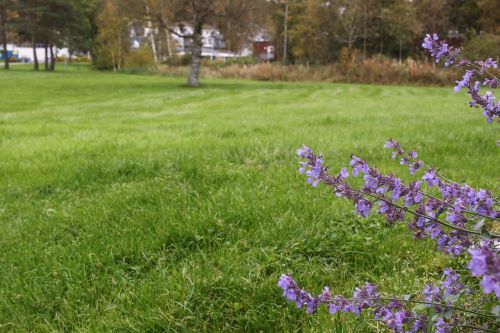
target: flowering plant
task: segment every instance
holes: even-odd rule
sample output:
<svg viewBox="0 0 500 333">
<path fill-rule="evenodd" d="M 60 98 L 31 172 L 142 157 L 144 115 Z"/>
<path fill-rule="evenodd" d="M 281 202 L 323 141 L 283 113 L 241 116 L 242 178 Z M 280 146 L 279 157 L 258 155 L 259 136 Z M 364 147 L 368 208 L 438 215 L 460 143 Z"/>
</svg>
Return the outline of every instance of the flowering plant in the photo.
<svg viewBox="0 0 500 333">
<path fill-rule="evenodd" d="M 373 213 L 381 215 L 391 224 L 405 223 L 415 239 L 430 239 L 436 243 L 437 249 L 453 257 L 469 257 L 467 266 L 472 276 L 481 277 L 481 289 L 486 296 L 473 292 L 463 283 L 455 269 L 445 268 L 442 281 L 429 284 L 420 292 L 412 296 L 390 297 L 381 295 L 374 284 L 368 283 L 355 290 L 350 299 L 341 295 L 333 296 L 327 286 L 320 295 L 314 296 L 299 287 L 290 275 L 282 275 L 278 283 L 287 299 L 295 303 L 300 308 L 304 306 L 307 313 L 313 314 L 320 306 L 327 305 L 330 313 L 334 314 L 340 311 L 358 316 L 364 311 L 371 311 L 374 320 L 381 321 L 394 332 L 451 332 L 457 327 L 477 331 L 497 332 L 500 327 L 500 237 L 490 225 L 500 223 L 500 202 L 486 189 L 475 189 L 468 185 L 455 182 L 441 175 L 437 170 L 418 159 L 416 151 L 407 151 L 395 140 L 389 138 L 384 147 L 392 150 L 392 159 L 399 158 L 400 164 L 407 167 L 411 175 L 420 174 L 419 178 L 407 184 L 401 179 L 392 174 L 385 174 L 358 156 L 352 155 L 349 169 L 345 167 L 335 174 L 330 173 L 321 154 L 317 155 L 307 145 L 297 150 L 297 154 L 301 159 L 299 172 L 306 175 L 308 183 L 315 187 L 322 183 L 331 188 L 336 196 L 345 198 L 352 202 L 360 216 L 367 218 Z M 493 95 L 488 90 L 484 96 L 479 94 L 479 81 L 471 83 L 472 78 L 486 74 L 483 84 L 495 89 L 500 81 L 488 72 L 487 68 L 497 68 L 497 63 L 491 59 L 484 61 L 459 60 L 457 66 L 466 68 L 463 80 L 457 82 L 456 91 L 463 87 L 467 88 L 472 100 L 469 105 L 483 108 L 488 121 L 500 116 L 500 102 L 495 105 Z M 439 63 L 443 58 L 446 66 L 455 63 L 461 51 L 447 45 L 435 35 L 427 35 L 422 45 Z M 484 304 L 484 296 L 495 305 L 491 314 L 469 309 L 471 305 Z M 358 186 L 348 179 L 363 175 L 363 183 Z"/>
<path fill-rule="evenodd" d="M 468 93 L 471 97 L 469 104 L 472 107 L 481 107 L 489 123 L 491 123 L 495 117 L 500 117 L 500 101 L 495 102 L 495 98 L 491 91 L 486 91 L 484 95 L 480 94 L 481 81 L 473 80 L 482 78 L 484 86 L 488 86 L 492 89 L 496 89 L 500 85 L 500 80 L 488 70 L 494 68 L 498 68 L 498 63 L 491 58 L 485 60 L 471 61 L 466 59 L 462 59 L 457 63 L 457 67 L 465 68 L 465 72 L 461 81 L 456 81 L 457 84 L 454 89 L 456 93 L 462 88 L 466 88 Z M 427 34 L 422 44 L 423 48 L 428 50 L 431 56 L 435 58 L 436 63 L 440 63 L 443 58 L 445 67 L 455 63 L 460 54 L 460 49 L 449 47 L 445 41 L 439 41 L 438 34 Z M 500 145 L 500 139 L 497 144 Z"/>
</svg>

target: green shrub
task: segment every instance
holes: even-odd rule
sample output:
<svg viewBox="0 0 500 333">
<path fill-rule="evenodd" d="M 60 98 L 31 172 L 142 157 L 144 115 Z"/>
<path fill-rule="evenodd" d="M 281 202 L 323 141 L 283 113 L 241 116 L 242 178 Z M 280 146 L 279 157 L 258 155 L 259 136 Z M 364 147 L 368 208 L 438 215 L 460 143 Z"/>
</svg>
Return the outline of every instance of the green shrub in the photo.
<svg viewBox="0 0 500 333">
<path fill-rule="evenodd" d="M 71 62 L 76 63 L 89 63 L 90 61 L 90 60 L 87 56 L 83 55 L 79 56 L 72 56 L 71 58 Z"/>
<path fill-rule="evenodd" d="M 189 65 L 191 60 L 191 56 L 188 54 L 184 54 L 186 55 L 174 55 L 168 58 L 168 59 L 165 64 L 167 65 L 174 66 L 185 66 Z"/>
<path fill-rule="evenodd" d="M 111 57 L 109 51 L 106 47 L 98 46 L 95 49 L 94 53 L 93 62 L 94 67 L 99 70 L 112 70 L 113 68 Z"/>
<path fill-rule="evenodd" d="M 474 36 L 467 41 L 463 49 L 463 56 L 470 59 L 485 59 L 491 57 L 498 59 L 500 56 L 500 36 L 491 34 L 481 34 Z"/>
<path fill-rule="evenodd" d="M 153 58 L 152 50 L 148 47 L 140 47 L 142 48 L 132 50 L 126 55 L 125 60 L 125 69 L 131 69 L 135 70 L 140 69 L 150 69 L 155 67 L 154 56 Z"/>
</svg>

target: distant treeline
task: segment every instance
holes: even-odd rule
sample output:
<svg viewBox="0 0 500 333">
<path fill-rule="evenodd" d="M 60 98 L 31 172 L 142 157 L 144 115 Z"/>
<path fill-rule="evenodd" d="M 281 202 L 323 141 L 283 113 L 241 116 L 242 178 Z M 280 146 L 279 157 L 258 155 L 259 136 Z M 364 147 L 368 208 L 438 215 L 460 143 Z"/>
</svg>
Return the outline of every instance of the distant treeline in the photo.
<svg viewBox="0 0 500 333">
<path fill-rule="evenodd" d="M 26 0 L 0 0 L 0 37 L 6 50 L 6 43 L 26 43 L 47 45 L 49 51 L 47 69 L 53 69 L 55 65 L 50 46 L 68 47 L 71 53 L 90 53 L 94 63 L 98 68 L 119 70 L 128 66 L 157 65 L 163 63 L 175 63 L 176 53 L 176 40 L 172 37 L 183 38 L 190 47 L 190 62 L 193 76 L 198 75 L 201 56 L 202 30 L 209 27 L 216 29 L 224 36 L 225 46 L 229 51 L 237 51 L 250 42 L 253 36 L 264 33 L 272 40 L 275 47 L 275 59 L 288 64 L 327 64 L 340 62 L 343 50 L 356 51 L 359 57 L 367 59 L 377 55 L 402 61 L 407 58 L 419 59 L 422 55 L 419 47 L 423 34 L 436 32 L 455 45 L 475 45 L 465 49 L 477 51 L 472 56 L 490 55 L 497 57 L 500 53 L 500 12 L 497 0 L 275 0 Z M 133 48 L 135 39 L 140 39 L 140 49 Z"/>
</svg>

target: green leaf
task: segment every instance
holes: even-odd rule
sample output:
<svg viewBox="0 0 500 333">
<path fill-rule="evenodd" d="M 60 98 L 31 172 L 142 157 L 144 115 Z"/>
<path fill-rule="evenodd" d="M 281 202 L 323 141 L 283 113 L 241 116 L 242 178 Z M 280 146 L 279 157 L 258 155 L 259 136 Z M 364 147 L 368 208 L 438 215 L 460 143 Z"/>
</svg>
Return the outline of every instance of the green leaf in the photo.
<svg viewBox="0 0 500 333">
<path fill-rule="evenodd" d="M 428 310 L 427 309 L 427 305 L 425 304 L 416 304 L 413 308 L 416 312 L 420 312 Z"/>
</svg>

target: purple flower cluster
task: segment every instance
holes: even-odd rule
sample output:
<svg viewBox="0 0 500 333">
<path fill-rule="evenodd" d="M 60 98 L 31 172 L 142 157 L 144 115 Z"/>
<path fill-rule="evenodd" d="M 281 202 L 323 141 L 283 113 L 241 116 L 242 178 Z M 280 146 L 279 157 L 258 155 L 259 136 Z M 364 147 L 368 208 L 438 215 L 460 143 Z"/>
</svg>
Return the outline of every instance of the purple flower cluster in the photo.
<svg viewBox="0 0 500 333">
<path fill-rule="evenodd" d="M 323 304 L 328 303 L 331 299 L 331 295 L 328 287 L 325 287 L 323 293 L 315 297 L 303 290 L 299 288 L 291 276 L 286 275 L 282 275 L 277 285 L 283 289 L 283 295 L 290 301 L 294 301 L 299 309 L 305 305 L 306 309 L 306 312 L 310 314 L 315 313 L 319 306 Z"/>
<path fill-rule="evenodd" d="M 454 63 L 455 59 L 460 55 L 460 49 L 450 47 L 447 43 L 443 41 L 439 41 L 439 36 L 435 32 L 433 35 L 427 34 L 422 44 L 423 48 L 428 50 L 433 58 L 435 58 L 436 63 L 440 62 L 443 57 L 445 61 L 445 66 L 448 66 Z"/>
<path fill-rule="evenodd" d="M 498 68 L 498 63 L 490 58 L 485 61 L 480 61 L 472 62 L 465 60 L 460 61 L 459 66 L 468 68 L 461 81 L 456 81 L 457 84 L 454 89 L 456 93 L 462 88 L 466 88 L 471 98 L 469 105 L 472 107 L 480 107 L 483 109 L 483 113 L 486 117 L 488 122 L 491 123 L 494 117 L 500 117 L 500 101 L 495 103 L 495 98 L 491 91 L 486 91 L 484 95 L 480 95 L 480 90 L 481 82 L 473 79 L 476 77 L 482 75 L 490 68 Z M 496 77 L 493 76 L 489 78 L 484 78 L 483 85 L 488 86 L 494 89 L 498 87 L 499 81 Z"/>
<path fill-rule="evenodd" d="M 435 187 L 441 196 L 441 200 L 447 207 L 447 215 L 446 219 L 452 223 L 456 223 L 457 220 L 462 220 L 466 219 L 468 222 L 475 221 L 480 224 L 484 223 L 484 219 L 496 219 L 500 218 L 500 211 L 493 206 L 495 202 L 492 195 L 489 191 L 482 189 L 476 190 L 465 184 L 461 184 L 454 182 L 439 175 L 435 169 L 428 166 L 421 160 L 415 162 L 416 154 L 414 151 L 406 153 L 399 143 L 393 139 L 389 139 L 386 143 L 384 147 L 393 149 L 393 158 L 399 155 L 404 157 L 402 159 L 407 158 L 410 172 L 413 176 L 414 171 L 422 168 L 426 170 L 422 178 L 427 185 L 429 189 Z M 410 156 L 409 158 L 403 156 Z"/>
<path fill-rule="evenodd" d="M 491 91 L 487 91 L 482 96 L 479 90 L 482 83 L 474 78 L 488 74 L 483 80 L 483 85 L 488 86 L 493 89 L 496 89 L 500 83 L 499 79 L 488 72 L 489 69 L 498 68 L 498 62 L 490 58 L 483 61 L 472 61 L 463 59 L 458 62 L 457 67 L 461 67 L 466 68 L 462 80 L 456 82 L 457 84 L 454 89 L 456 93 L 465 87 L 471 97 L 469 104 L 472 107 L 481 107 L 488 122 L 492 122 L 494 117 L 500 117 L 500 101 L 495 102 L 495 98 Z M 437 34 L 432 35 L 427 34 L 422 44 L 423 48 L 429 50 L 430 55 L 439 63 L 443 57 L 445 60 L 445 66 L 452 64 L 460 54 L 460 50 L 449 46 L 444 41 L 440 41 Z"/>
<path fill-rule="evenodd" d="M 405 152 L 401 146 L 400 143 L 392 139 L 388 139 L 384 145 L 384 148 L 391 149 L 393 150 L 392 157 L 394 159 L 399 156 L 401 157 L 400 162 L 401 165 L 407 165 L 409 169 L 411 175 L 414 175 L 416 171 L 417 171 L 424 167 L 424 163 L 417 159 L 417 152 L 415 151 Z"/>
<path fill-rule="evenodd" d="M 359 316 L 365 310 L 371 311 L 374 320 L 384 322 L 389 329 L 395 332 L 427 332 L 429 318 L 428 314 L 430 309 L 434 315 L 429 319 L 437 332 L 451 332 L 452 328 L 465 322 L 464 317 L 459 315 L 455 306 L 461 295 L 469 292 L 461 282 L 457 273 L 448 267 L 444 272 L 444 278 L 442 282 L 435 285 L 427 285 L 419 297 L 410 299 L 409 297 L 401 298 L 393 298 L 383 297 L 377 290 L 376 286 L 370 283 L 366 283 L 361 288 L 356 288 L 351 299 L 340 295 L 332 296 L 329 288 L 325 287 L 323 292 L 315 298 L 309 293 L 299 288 L 293 278 L 288 275 L 282 275 L 278 283 L 283 290 L 283 295 L 290 301 L 294 302 L 300 308 L 305 305 L 307 313 L 315 313 L 320 306 L 325 304 L 328 308 L 330 315 L 338 312 L 349 313 Z M 420 308 L 412 306 L 414 304 L 422 304 Z"/>
<path fill-rule="evenodd" d="M 495 293 L 500 300 L 500 257 L 498 254 L 499 251 L 492 248 L 493 246 L 492 242 L 486 242 L 476 249 L 470 249 L 469 252 L 472 258 L 469 264 L 469 268 L 473 276 L 482 276 L 481 286 L 486 294 Z"/>
<path fill-rule="evenodd" d="M 314 155 L 312 150 L 308 146 L 303 145 L 303 147 L 297 150 L 297 154 L 301 157 L 310 160 L 314 160 L 312 167 L 308 167 L 308 162 L 300 162 L 301 167 L 299 169 L 299 173 L 305 173 L 307 177 L 307 183 L 312 185 L 314 188 L 318 185 L 320 181 L 319 177 L 322 169 L 322 165 L 323 161 L 321 155 L 317 156 Z"/>
<path fill-rule="evenodd" d="M 415 151 L 406 152 L 397 141 L 389 139 L 384 146 L 394 150 L 392 158 L 401 157 L 401 164 L 408 165 L 411 173 L 422 168 L 426 170 L 421 179 L 414 181 L 407 185 L 399 178 L 391 174 L 385 175 L 362 159 L 353 154 L 350 163 L 352 177 L 363 176 L 363 183 L 359 188 L 355 188 L 348 182 L 349 174 L 344 167 L 335 177 L 328 174 L 328 168 L 323 165 L 323 157 L 315 155 L 311 149 L 305 146 L 298 151 L 298 155 L 306 160 L 301 162 L 300 172 L 307 174 L 309 184 L 316 186 L 321 182 L 332 188 L 336 196 L 349 199 L 354 205 L 361 216 L 366 218 L 373 212 L 384 216 L 390 224 L 405 221 L 411 216 L 407 225 L 412 232 L 415 239 L 429 238 L 436 242 L 438 249 L 454 257 L 480 244 L 482 237 L 487 233 L 483 226 L 486 220 L 499 220 L 500 213 L 491 193 L 483 189 L 476 190 L 466 184 L 459 184 L 441 177 L 435 169 L 429 167 L 422 161 L 416 160 L 417 155 Z M 500 279 L 488 279 L 500 289 Z M 495 260 L 500 260 L 499 250 L 492 251 Z M 496 237 L 494 234 L 487 237 Z"/>
<path fill-rule="evenodd" d="M 459 275 L 453 270 L 449 268 L 444 269 L 445 280 L 439 284 L 430 284 L 426 285 L 422 293 L 426 301 L 430 304 L 434 303 L 435 309 L 437 312 L 441 312 L 445 311 L 447 306 L 453 306 L 457 300 L 457 297 L 470 292 L 460 280 Z M 441 304 L 445 304 L 444 306 Z"/>
</svg>

